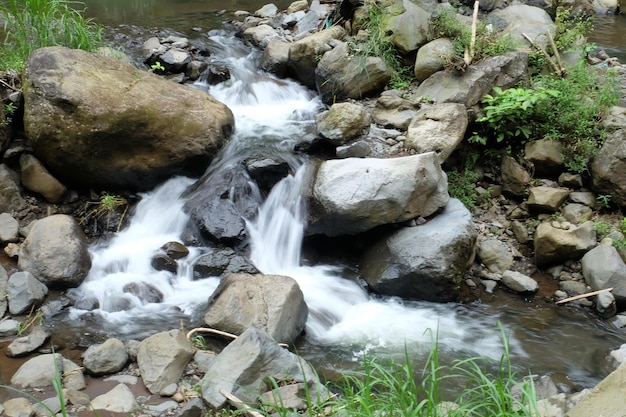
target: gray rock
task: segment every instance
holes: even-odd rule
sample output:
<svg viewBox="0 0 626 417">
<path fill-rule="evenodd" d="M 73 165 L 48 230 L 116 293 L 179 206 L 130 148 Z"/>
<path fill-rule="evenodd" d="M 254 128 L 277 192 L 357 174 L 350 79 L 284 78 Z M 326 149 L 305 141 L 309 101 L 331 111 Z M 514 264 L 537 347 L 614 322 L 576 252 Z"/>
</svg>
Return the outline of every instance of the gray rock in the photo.
<svg viewBox="0 0 626 417">
<path fill-rule="evenodd" d="M 21 398 L 12 398 L 4 402 L 2 405 L 4 407 L 3 416 L 10 417 L 30 417 L 35 415 L 35 409 L 27 398 L 19 397 Z"/>
<path fill-rule="evenodd" d="M 280 77 L 284 77 L 287 73 L 287 65 L 289 57 L 289 49 L 291 44 L 281 39 L 276 38 L 269 40 L 259 60 L 259 64 L 260 68 L 267 72 L 272 73 Z"/>
<path fill-rule="evenodd" d="M 272 27 L 266 24 L 260 24 L 260 25 L 249 28 L 243 31 L 242 38 L 245 42 L 249 44 L 257 47 L 263 49 L 267 46 L 269 42 L 279 37 L 278 32 Z"/>
<path fill-rule="evenodd" d="M 34 388 L 52 386 L 52 380 L 58 378 L 63 372 L 63 357 L 59 354 L 44 354 L 30 359 L 20 366 L 16 372 L 11 378 L 11 384 L 23 388 Z"/>
<path fill-rule="evenodd" d="M 529 209 L 538 212 L 544 212 L 555 213 L 567 199 L 570 191 L 566 189 L 557 188 L 545 186 L 539 186 L 529 188 L 529 196 L 527 202 Z"/>
<path fill-rule="evenodd" d="M 438 71 L 443 69 L 447 58 L 454 56 L 455 52 L 453 42 L 447 38 L 438 38 L 420 47 L 417 53 L 414 66 L 414 74 L 418 81 L 423 81 Z"/>
<path fill-rule="evenodd" d="M 336 154 L 337 158 L 362 158 L 367 156 L 371 153 L 371 149 L 369 144 L 366 141 L 360 140 L 351 144 L 343 146 L 336 147 Z"/>
<path fill-rule="evenodd" d="M 614 316 L 617 311 L 616 300 L 612 293 L 608 292 L 597 294 L 595 301 L 595 308 L 598 313 L 601 317 L 605 319 Z"/>
<path fill-rule="evenodd" d="M 21 322 L 17 320 L 11 319 L 3 319 L 0 323 L 0 337 L 12 336 L 17 334 L 21 324 Z"/>
<path fill-rule="evenodd" d="M 559 281 L 559 290 L 566 292 L 568 296 L 575 296 L 587 293 L 589 290 L 587 286 L 584 282 L 567 280 L 565 281 Z"/>
<path fill-rule="evenodd" d="M 511 36 L 511 38 L 521 44 L 531 46 L 523 35 L 524 34 L 528 36 L 537 44 L 546 49 L 549 44 L 548 31 L 554 38 L 556 30 L 556 26 L 549 14 L 544 10 L 538 7 L 531 6 L 520 4 L 516 4 L 492 12 L 487 16 L 487 20 L 497 29 L 502 30 L 502 34 Z"/>
<path fill-rule="evenodd" d="M 308 1 L 306 0 L 296 0 L 289 5 L 286 11 L 289 14 L 295 13 L 299 11 L 305 11 L 309 8 Z"/>
<path fill-rule="evenodd" d="M 128 354 L 123 342 L 115 338 L 111 338 L 100 344 L 92 345 L 83 353 L 83 365 L 87 371 L 95 375 L 111 374 L 119 371 L 125 366 L 128 361 Z"/>
<path fill-rule="evenodd" d="M 66 187 L 51 174 L 35 156 L 28 154 L 23 154 L 20 158 L 20 164 L 21 182 L 25 189 L 41 195 L 50 203 L 59 203 L 67 191 Z"/>
<path fill-rule="evenodd" d="M 550 222 L 543 222 L 538 226 L 535 234 L 534 245 L 535 258 L 537 265 L 542 267 L 572 259 L 577 259 L 586 253 L 596 245 L 596 234 L 592 222 L 588 221 L 579 226 L 571 228 L 567 230 L 554 227 Z"/>
<path fill-rule="evenodd" d="M 22 209 L 27 205 L 26 201 L 22 198 L 17 175 L 4 164 L 0 164 L 0 212 L 14 213 Z"/>
<path fill-rule="evenodd" d="M 158 394 L 165 386 L 179 381 L 185 367 L 195 353 L 195 349 L 182 331 L 176 330 L 170 330 L 170 331 L 158 333 L 145 339 L 140 343 L 137 354 L 137 362 L 145 387 L 153 394 Z"/>
<path fill-rule="evenodd" d="M 592 209 L 588 206 L 583 204 L 575 203 L 566 204 L 562 209 L 561 212 L 564 218 L 568 221 L 576 224 L 580 224 L 585 222 L 591 220 L 593 213 Z"/>
<path fill-rule="evenodd" d="M 513 158 L 509 156 L 503 156 L 501 166 L 502 188 L 503 193 L 504 193 L 519 197 L 525 196 L 527 187 L 530 183 L 531 177 L 529 173 Z"/>
<path fill-rule="evenodd" d="M 234 119 L 231 110 L 204 92 L 187 86 L 176 84 L 116 59 L 62 47 L 48 47 L 39 49 L 29 57 L 23 75 L 25 132 L 36 156 L 61 180 L 88 187 L 147 190 L 175 175 L 197 176 L 202 174 L 209 162 L 228 140 L 233 129 Z"/>
<path fill-rule="evenodd" d="M 608 416 L 619 416 L 626 407 L 626 396 L 622 396 L 622 384 L 626 376 L 626 364 L 622 364 L 618 369 L 614 371 L 604 379 L 573 407 L 567 413 L 567 417 L 584 417 L 605 415 Z"/>
<path fill-rule="evenodd" d="M 414 227 L 407 227 L 394 232 L 370 247 L 361 258 L 360 272 L 372 291 L 381 294 L 397 296 L 404 298 L 443 302 L 451 301 L 456 298 L 458 289 L 473 259 L 477 234 L 470 211 L 458 200 L 452 198 L 442 211 L 425 224 Z"/>
<path fill-rule="evenodd" d="M 28 335 L 17 338 L 11 342 L 7 348 L 7 354 L 12 357 L 22 356 L 32 352 L 39 348 L 47 341 L 50 336 L 50 332 L 40 326 L 36 326 Z"/>
<path fill-rule="evenodd" d="M 231 273 L 246 273 L 255 274 L 259 272 L 257 268 L 244 256 L 235 252 L 233 249 L 227 247 L 223 248 L 217 248 L 213 251 L 200 256 L 194 264 L 193 271 L 194 279 L 199 279 L 209 277 L 217 277 Z"/>
<path fill-rule="evenodd" d="M 361 105 L 346 102 L 333 104 L 330 109 L 316 115 L 316 121 L 318 133 L 335 145 L 341 145 L 362 134 L 366 134 L 371 123 L 369 115 Z"/>
<path fill-rule="evenodd" d="M 507 270 L 503 272 L 501 282 L 509 288 L 517 292 L 523 293 L 536 292 L 538 289 L 538 283 L 534 279 L 516 271 Z"/>
<path fill-rule="evenodd" d="M 429 98 L 437 103 L 450 102 L 463 104 L 467 107 L 471 107 L 481 101 L 485 95 L 492 91 L 494 86 L 498 86 L 504 89 L 517 85 L 527 75 L 528 63 L 527 54 L 520 52 L 511 52 L 506 54 L 490 58 L 470 66 L 460 75 L 450 71 L 439 71 L 422 82 L 416 90 L 416 95 Z"/>
<path fill-rule="evenodd" d="M 315 85 L 324 103 L 328 104 L 349 99 L 359 99 L 380 93 L 391 79 L 391 72 L 383 60 L 379 57 L 364 56 L 351 53 L 347 43 L 341 42 L 331 50 L 325 53 L 315 69 Z"/>
<path fill-rule="evenodd" d="M 267 333 L 276 340 L 282 343 L 292 343 L 301 333 L 304 329 L 308 315 L 308 309 L 304 301 L 302 292 L 296 281 L 290 277 L 275 275 L 266 275 L 232 274 L 224 277 L 209 299 L 207 312 L 204 317 L 204 322 L 210 327 L 236 334 L 242 334 L 247 328 L 255 327 Z"/>
<path fill-rule="evenodd" d="M 133 393 L 125 384 L 119 384 L 114 388 L 106 393 L 96 397 L 90 402 L 90 407 L 95 410 L 105 410 L 110 412 L 125 413 L 129 413 L 136 410 L 139 406 Z"/>
<path fill-rule="evenodd" d="M 8 213 L 0 213 L 0 243 L 17 242 L 19 239 L 18 230 L 19 232 L 19 224 L 17 220 L 12 216 Z"/>
<path fill-rule="evenodd" d="M 192 398 L 184 403 L 180 409 L 178 413 L 178 417 L 200 417 L 205 416 L 207 412 L 207 408 L 204 403 L 200 398 Z"/>
<path fill-rule="evenodd" d="M 270 4 L 266 4 L 254 13 L 254 15 L 263 18 L 272 18 L 276 16 L 278 12 L 278 8 L 276 5 L 269 3 Z"/>
<path fill-rule="evenodd" d="M 81 284 L 91 268 L 91 261 L 89 253 L 87 240 L 82 229 L 75 218 L 68 215 L 58 214 L 35 221 L 20 249 L 18 266 L 21 270 L 30 272 L 34 275 L 43 283 L 49 286 L 62 287 L 75 287 Z"/>
<path fill-rule="evenodd" d="M 612 195 L 612 202 L 624 207 L 626 206 L 626 129 L 622 128 L 609 135 L 602 146 L 601 150 L 594 158 L 591 165 L 591 170 L 593 186 L 593 190 L 598 194 Z"/>
<path fill-rule="evenodd" d="M 310 88 L 315 88 L 316 77 L 315 76 L 315 70 L 320 59 L 324 54 L 332 49 L 330 42 L 334 39 L 341 39 L 346 33 L 344 29 L 340 26 L 332 26 L 332 27 L 315 33 L 315 34 L 305 37 L 293 43 L 290 47 L 288 65 L 295 77 L 306 86 Z"/>
<path fill-rule="evenodd" d="M 275 340 L 261 330 L 254 328 L 249 328 L 234 341 L 224 348 L 211 364 L 200 384 L 202 388 L 202 397 L 212 408 L 221 409 L 226 405 L 226 399 L 220 392 L 232 393 L 243 401 L 255 401 L 258 395 L 272 388 L 266 382 L 270 378 L 277 380 L 289 380 L 295 383 L 308 383 L 308 393 L 314 404 L 326 400 L 330 394 L 320 382 L 318 377 L 311 365 L 302 358 L 280 347 Z"/>
<path fill-rule="evenodd" d="M 546 139 L 542 139 L 540 140 L 530 141 L 525 145 L 524 152 L 525 158 L 532 163 L 536 174 L 541 175 L 549 175 L 558 174 L 563 170 L 564 164 L 564 160 L 560 142 Z"/>
<path fill-rule="evenodd" d="M 612 293 L 617 303 L 620 304 L 626 302 L 626 266 L 615 247 L 608 245 L 599 245 L 588 252 L 583 256 L 581 261 L 583 274 L 585 281 L 594 291 L 613 287 Z"/>
<path fill-rule="evenodd" d="M 530 239 L 528 229 L 525 224 L 515 219 L 511 224 L 511 229 L 515 237 L 519 243 L 526 244 Z"/>
<path fill-rule="evenodd" d="M 27 312 L 34 306 L 40 305 L 43 301 L 48 292 L 48 288 L 38 280 L 29 272 L 24 272 L 20 271 L 12 274 L 8 281 L 8 290 L 7 294 L 10 314 L 17 315 Z"/>
<path fill-rule="evenodd" d="M 371 114 L 373 121 L 382 126 L 389 128 L 404 130 L 408 129 L 410 123 L 417 113 L 418 107 L 410 101 L 401 97 L 400 93 L 396 90 L 388 90 L 381 93 L 376 102 Z"/>
<path fill-rule="evenodd" d="M 597 205 L 596 195 L 592 192 L 586 191 L 579 191 L 570 193 L 569 198 L 573 203 L 580 203 L 592 208 L 596 207 Z"/>
<path fill-rule="evenodd" d="M 363 232 L 384 224 L 398 223 L 421 216 L 426 218 L 448 203 L 447 177 L 441 169 L 437 154 L 431 153 L 389 159 L 353 158 L 327 161 L 320 163 L 310 195 L 308 233 L 335 236 Z"/>
<path fill-rule="evenodd" d="M 198 367 L 202 372 L 206 372 L 210 365 L 217 355 L 216 353 L 208 351 L 198 350 L 194 355 L 194 361 Z"/>
<path fill-rule="evenodd" d="M 477 255 L 481 262 L 492 272 L 501 274 L 512 267 L 514 261 L 512 252 L 504 242 L 495 239 L 483 240 L 478 245 Z"/>
<path fill-rule="evenodd" d="M 0 318 L 2 318 L 6 312 L 8 308 L 8 300 L 7 296 L 8 292 L 8 282 L 9 278 L 7 272 L 1 264 L 0 266 Z M 7 331 L 11 327 L 6 327 Z"/>
<path fill-rule="evenodd" d="M 77 390 L 82 390 L 86 388 L 86 384 L 84 375 L 82 371 L 83 368 L 79 366 L 70 360 L 63 358 L 63 384 L 64 388 L 68 389 Z"/>
<path fill-rule="evenodd" d="M 405 144 L 407 148 L 413 149 L 419 153 L 436 152 L 439 156 L 442 163 L 446 160 L 463 140 L 469 122 L 466 109 L 464 105 L 455 103 L 443 103 L 431 105 L 424 104 L 412 120 L 408 128 L 407 137 Z"/>
<path fill-rule="evenodd" d="M 558 184 L 563 187 L 574 188 L 581 188 L 583 185 L 583 180 L 581 175 L 567 172 L 564 172 L 559 175 L 558 180 Z"/>
<path fill-rule="evenodd" d="M 402 54 L 409 54 L 415 51 L 427 42 L 430 31 L 430 13 L 416 3 L 409 0 L 401 0 L 402 8 L 397 7 L 387 9 L 385 19 L 382 19 L 381 32 L 386 34 L 385 40 L 392 41 Z"/>
</svg>

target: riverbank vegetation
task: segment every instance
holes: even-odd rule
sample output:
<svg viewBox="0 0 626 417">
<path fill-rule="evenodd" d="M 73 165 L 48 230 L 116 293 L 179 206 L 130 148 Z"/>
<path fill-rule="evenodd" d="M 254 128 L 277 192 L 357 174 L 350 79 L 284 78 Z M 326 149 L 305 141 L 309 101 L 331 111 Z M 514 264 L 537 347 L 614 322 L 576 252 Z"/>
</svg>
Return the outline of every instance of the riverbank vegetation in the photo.
<svg viewBox="0 0 626 417">
<path fill-rule="evenodd" d="M 3 41 L 0 51 L 0 70 L 14 70 L 21 71 L 30 53 L 39 48 L 49 46 L 66 46 L 72 48 L 93 51 L 101 45 L 103 28 L 90 19 L 84 17 L 81 11 L 75 8 L 79 3 L 66 0 L 7 0 L 0 3 L 0 20 L 3 25 L 2 29 Z"/>
</svg>

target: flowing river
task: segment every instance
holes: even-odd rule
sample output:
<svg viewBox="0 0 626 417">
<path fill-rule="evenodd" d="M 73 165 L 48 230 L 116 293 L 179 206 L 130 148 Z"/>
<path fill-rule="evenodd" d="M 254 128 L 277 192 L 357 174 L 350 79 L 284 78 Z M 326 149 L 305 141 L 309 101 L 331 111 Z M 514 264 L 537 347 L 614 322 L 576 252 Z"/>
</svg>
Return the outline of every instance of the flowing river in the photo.
<svg viewBox="0 0 626 417">
<path fill-rule="evenodd" d="M 402 357 L 407 350 L 418 366 L 427 353 L 436 333 L 443 360 L 481 355 L 499 358 L 503 351 L 501 332 L 509 340 L 513 365 L 522 373 L 549 374 L 570 388 L 593 386 L 611 370 L 605 356 L 626 341 L 626 336 L 579 307 L 555 307 L 553 302 L 542 297 L 524 298 L 500 292 L 473 304 L 409 302 L 398 299 L 371 296 L 359 285 L 353 268 L 339 260 L 314 265 L 301 254 L 304 226 L 304 203 L 301 198 L 302 183 L 307 174 L 307 159 L 291 152 L 295 139 L 309 136 L 315 127 L 314 117 L 323 107 L 315 93 L 290 80 L 279 80 L 256 69 L 257 52 L 244 47 L 231 33 L 215 28 L 221 16 L 219 2 L 190 0 L 173 3 L 164 0 L 144 1 L 86 0 L 89 12 L 107 26 L 127 23 L 149 27 L 170 28 L 182 32 L 196 28 L 193 36 L 202 40 L 231 71 L 232 80 L 212 87 L 199 83 L 195 85 L 227 104 L 236 116 L 236 133 L 227 148 L 208 170 L 232 169 L 247 156 L 268 152 L 288 160 L 294 174 L 281 181 L 264 200 L 256 216 L 247 220 L 252 260 L 263 273 L 288 275 L 297 280 L 303 291 L 310 312 L 305 335 L 297 346 L 298 352 L 321 370 L 339 370 L 352 368 L 363 355 Z M 174 178 L 142 197 L 129 226 L 110 241 L 92 247 L 93 267 L 86 281 L 73 294 L 80 298 L 98 297 L 101 308 L 93 312 L 73 308 L 68 318 L 83 334 L 87 331 L 125 338 L 145 336 L 162 330 L 195 324 L 209 296 L 218 284 L 217 276 L 194 280 L 192 274 L 193 260 L 212 248 L 193 248 L 187 262 L 174 274 L 154 270 L 150 264 L 151 258 L 164 243 L 181 239 L 188 216 L 183 212 L 184 192 L 194 181 L 186 178 Z M 124 293 L 124 285 L 139 280 L 147 280 L 164 294 L 163 303 L 143 304 Z M 235 1 L 229 4 L 229 11 L 240 9 L 257 10 L 262 4 Z M 288 5 L 275 3 L 282 9 Z"/>
</svg>

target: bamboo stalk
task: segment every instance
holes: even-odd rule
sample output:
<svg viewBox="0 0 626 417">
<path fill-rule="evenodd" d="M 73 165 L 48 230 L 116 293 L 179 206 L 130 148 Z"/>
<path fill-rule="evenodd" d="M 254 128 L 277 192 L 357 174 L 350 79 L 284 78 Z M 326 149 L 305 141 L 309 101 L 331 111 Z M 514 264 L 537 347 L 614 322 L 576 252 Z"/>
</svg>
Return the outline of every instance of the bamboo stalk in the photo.
<svg viewBox="0 0 626 417">
<path fill-rule="evenodd" d="M 550 31 L 546 31 L 548 37 L 555 56 L 559 65 L 560 69 L 560 75 L 564 75 L 563 74 L 565 70 L 560 55 Z"/>
<path fill-rule="evenodd" d="M 227 392 L 220 388 L 219 393 L 228 399 L 231 404 L 236 408 L 240 410 L 251 417 L 263 417 L 263 415 L 257 412 L 250 407 L 237 397 L 231 393 Z"/>
<path fill-rule="evenodd" d="M 582 294 L 557 301 L 555 304 L 560 304 L 592 296 L 597 295 L 601 293 L 608 292 L 613 290 L 613 288 L 606 288 L 608 289 L 604 289 Z"/>
<path fill-rule="evenodd" d="M 190 330 L 186 335 L 187 339 L 189 339 L 196 333 L 210 333 L 230 338 L 234 340 L 239 337 L 234 334 L 218 330 L 217 329 L 200 327 L 201 328 L 195 328 Z M 278 345 L 285 348 L 289 348 L 289 345 L 285 343 L 278 343 Z"/>
<path fill-rule="evenodd" d="M 544 48 L 539 45 L 536 44 L 529 36 L 524 33 L 522 33 L 523 38 L 524 37 L 530 42 L 531 46 L 535 47 L 541 51 L 548 61 L 553 67 L 556 73 L 560 76 L 562 75 L 562 71 L 561 69 L 554 61 L 546 51 Z"/>
</svg>

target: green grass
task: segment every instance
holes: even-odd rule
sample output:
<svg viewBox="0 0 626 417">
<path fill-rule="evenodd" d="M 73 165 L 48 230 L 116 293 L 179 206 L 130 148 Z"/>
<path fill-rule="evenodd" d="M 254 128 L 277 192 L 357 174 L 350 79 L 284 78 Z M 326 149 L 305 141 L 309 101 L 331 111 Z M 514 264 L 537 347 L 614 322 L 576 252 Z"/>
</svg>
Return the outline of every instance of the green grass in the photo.
<svg viewBox="0 0 626 417">
<path fill-rule="evenodd" d="M 0 3 L 0 20 L 3 25 L 4 42 L 0 48 L 0 70 L 22 70 L 27 59 L 31 52 L 39 48 L 49 46 L 66 46 L 71 48 L 92 51 L 101 45 L 103 28 L 90 19 L 84 18 L 81 12 L 84 8 L 83 3 L 64 0 L 6 0 Z"/>
</svg>

